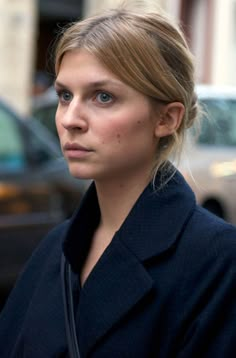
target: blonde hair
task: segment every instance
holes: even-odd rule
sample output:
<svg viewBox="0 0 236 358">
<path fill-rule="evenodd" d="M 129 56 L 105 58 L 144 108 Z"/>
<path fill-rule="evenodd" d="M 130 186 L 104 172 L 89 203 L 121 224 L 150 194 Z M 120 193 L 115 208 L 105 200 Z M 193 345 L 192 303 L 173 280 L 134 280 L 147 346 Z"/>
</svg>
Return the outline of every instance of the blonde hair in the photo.
<svg viewBox="0 0 236 358">
<path fill-rule="evenodd" d="M 168 168 L 169 158 L 173 157 L 178 159 L 182 150 L 186 129 L 192 125 L 197 116 L 198 110 L 198 104 L 194 89 L 194 69 L 193 58 L 186 41 L 179 27 L 165 15 L 159 12 L 148 12 L 142 13 L 121 7 L 119 7 L 71 24 L 63 31 L 56 48 L 55 59 L 55 70 L 57 75 L 65 52 L 83 48 L 91 53 L 112 72 L 125 83 L 158 103 L 181 102 L 185 108 L 185 113 L 181 124 L 174 134 L 160 139 L 157 146 L 156 158 L 154 170 L 155 174 L 160 168 Z"/>
</svg>

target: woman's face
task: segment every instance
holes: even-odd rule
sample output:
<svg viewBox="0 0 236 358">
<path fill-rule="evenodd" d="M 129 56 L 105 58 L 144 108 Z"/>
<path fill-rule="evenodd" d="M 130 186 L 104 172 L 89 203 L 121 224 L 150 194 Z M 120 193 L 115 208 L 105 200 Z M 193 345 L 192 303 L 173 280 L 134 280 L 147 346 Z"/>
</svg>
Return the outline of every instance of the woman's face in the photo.
<svg viewBox="0 0 236 358">
<path fill-rule="evenodd" d="M 56 123 L 63 153 L 68 163 L 71 174 L 77 178 L 92 179 L 99 181 L 123 178 L 127 180 L 132 177 L 137 179 L 137 176 L 147 177 L 152 169 L 157 143 L 157 139 L 155 135 L 155 128 L 158 116 L 148 98 L 124 83 L 99 62 L 96 57 L 84 50 L 74 50 L 65 54 L 63 58 L 55 84 L 55 87 L 59 97 L 59 102 L 56 117 Z"/>
</svg>

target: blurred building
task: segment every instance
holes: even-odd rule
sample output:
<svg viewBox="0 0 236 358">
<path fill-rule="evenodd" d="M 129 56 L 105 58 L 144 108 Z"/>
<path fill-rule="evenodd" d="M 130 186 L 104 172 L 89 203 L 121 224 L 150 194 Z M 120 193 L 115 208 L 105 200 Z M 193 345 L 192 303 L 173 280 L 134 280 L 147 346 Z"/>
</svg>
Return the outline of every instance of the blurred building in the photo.
<svg viewBox="0 0 236 358">
<path fill-rule="evenodd" d="M 174 17 L 177 21 L 181 23 L 191 48 L 196 57 L 197 77 L 197 81 L 201 83 L 206 83 L 229 84 L 236 85 L 236 73 L 235 69 L 236 57 L 236 0 L 146 0 L 147 7 L 154 7 L 158 4 Z M 86 0 L 85 5 L 85 15 L 90 14 L 109 5 L 114 6 L 116 2 L 121 2 L 118 0 Z"/>
<path fill-rule="evenodd" d="M 31 106 L 31 98 L 32 94 L 41 92 L 44 86 L 46 87 L 52 77 L 51 57 L 54 40 L 61 27 L 70 21 L 81 18 L 82 14 L 82 0 L 0 0 L 0 96 L 8 102 L 18 111 L 24 114 L 29 114 Z"/>
<path fill-rule="evenodd" d="M 69 22 L 82 18 L 83 14 L 83 0 L 38 0 L 38 15 L 39 13 L 37 32 L 37 53 L 36 62 L 35 66 L 38 71 L 46 71 L 50 76 L 52 69 L 53 45 L 58 34 L 59 34 L 62 27 Z"/>
<path fill-rule="evenodd" d="M 201 83 L 226 84 L 236 85 L 236 73 L 235 69 L 236 55 L 236 0 L 166 0 L 164 3 L 167 11 L 173 13 L 181 23 L 191 48 L 196 57 L 197 73 L 197 80 Z"/>
<path fill-rule="evenodd" d="M 35 42 L 36 30 L 36 25 L 37 11 L 36 0 L 0 0 L 0 96 L 15 107 L 19 112 L 27 112 L 30 105 L 30 101 L 29 94 L 31 90 L 31 85 L 32 75 L 34 68 L 34 61 L 36 50 Z"/>
<path fill-rule="evenodd" d="M 53 78 L 53 68 L 52 63 L 54 42 L 61 28 L 68 22 L 88 16 L 109 6 L 114 6 L 122 0 L 13 0 L 0 0 L 0 96 L 4 97 L 20 111 L 25 113 L 29 112 L 30 97 L 32 93 L 43 90 L 43 85 L 47 86 Z M 193 53 L 195 54 L 197 71 L 197 81 L 203 83 L 231 84 L 236 85 L 236 71 L 234 70 L 236 57 L 236 0 L 144 0 L 145 6 L 150 7 L 160 5 L 181 24 Z"/>
</svg>

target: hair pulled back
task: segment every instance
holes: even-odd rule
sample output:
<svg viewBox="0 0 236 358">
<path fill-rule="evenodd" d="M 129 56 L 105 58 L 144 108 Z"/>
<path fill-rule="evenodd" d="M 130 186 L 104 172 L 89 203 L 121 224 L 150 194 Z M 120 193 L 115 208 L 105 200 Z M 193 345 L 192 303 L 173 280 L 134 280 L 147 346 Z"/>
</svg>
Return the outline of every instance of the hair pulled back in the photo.
<svg viewBox="0 0 236 358">
<path fill-rule="evenodd" d="M 193 57 L 189 49 L 185 39 L 179 27 L 167 17 L 159 12 L 151 12 L 141 13 L 120 7 L 116 9 L 109 10 L 101 14 L 71 24 L 63 31 L 56 48 L 55 61 L 55 70 L 57 75 L 62 59 L 66 52 L 78 49 L 86 49 L 92 54 L 115 75 L 128 85 L 155 101 L 163 103 L 180 102 L 185 106 L 185 113 L 181 125 L 175 133 L 167 137 L 161 138 L 158 144 L 156 153 L 155 172 L 161 167 L 165 167 L 170 157 L 179 158 L 183 145 L 186 129 L 192 125 L 198 113 L 198 104 L 194 89 L 195 85 Z"/>
</svg>

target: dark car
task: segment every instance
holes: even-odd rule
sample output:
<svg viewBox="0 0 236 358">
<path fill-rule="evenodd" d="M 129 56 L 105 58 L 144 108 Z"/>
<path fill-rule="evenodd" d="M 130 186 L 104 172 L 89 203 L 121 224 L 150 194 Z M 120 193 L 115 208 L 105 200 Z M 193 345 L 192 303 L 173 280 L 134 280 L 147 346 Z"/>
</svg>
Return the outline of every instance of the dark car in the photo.
<svg viewBox="0 0 236 358">
<path fill-rule="evenodd" d="M 18 274 L 36 246 L 42 238 L 53 226 L 62 221 L 71 214 L 78 203 L 88 184 L 86 181 L 73 179 L 69 174 L 66 163 L 62 157 L 58 142 L 40 123 L 21 118 L 2 102 L 0 100 L 0 290 L 11 288 Z"/>
<path fill-rule="evenodd" d="M 56 130 L 55 120 L 55 116 L 57 108 L 58 101 L 58 97 L 54 88 L 54 86 L 50 86 L 48 90 L 43 93 L 43 94 L 36 96 L 32 104 L 32 110 L 33 118 L 36 119 L 44 125 L 52 134 L 58 141 L 57 128 Z"/>
</svg>

